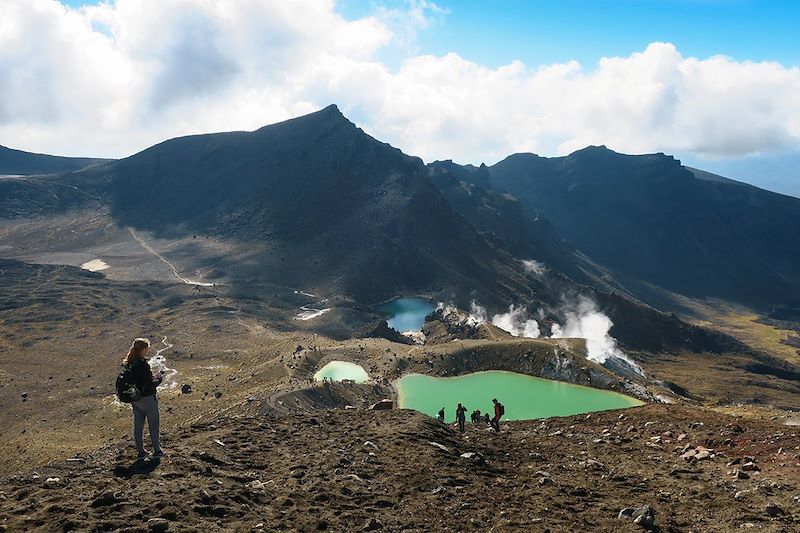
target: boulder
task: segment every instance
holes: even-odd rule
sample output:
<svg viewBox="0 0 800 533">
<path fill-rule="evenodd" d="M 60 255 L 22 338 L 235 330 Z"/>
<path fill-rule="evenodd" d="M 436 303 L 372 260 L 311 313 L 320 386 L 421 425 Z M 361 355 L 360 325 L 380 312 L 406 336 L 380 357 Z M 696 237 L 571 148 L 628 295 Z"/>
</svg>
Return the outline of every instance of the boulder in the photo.
<svg viewBox="0 0 800 533">
<path fill-rule="evenodd" d="M 147 521 L 147 525 L 148 531 L 155 533 L 160 533 L 169 531 L 170 525 L 169 520 L 162 518 L 152 518 Z"/>
<path fill-rule="evenodd" d="M 460 455 L 461 458 L 469 460 L 477 464 L 485 464 L 485 459 L 483 455 L 477 452 L 465 452 Z"/>
<path fill-rule="evenodd" d="M 110 491 L 104 491 L 97 496 L 89 505 L 92 508 L 107 507 L 124 501 L 119 497 L 114 492 Z"/>
<path fill-rule="evenodd" d="M 742 480 L 749 479 L 750 477 L 747 473 L 739 469 L 734 469 L 734 473 L 733 474 L 736 479 L 740 479 Z"/>
<path fill-rule="evenodd" d="M 773 503 L 769 503 L 765 508 L 765 512 L 768 516 L 772 517 L 776 517 L 785 514 L 782 508 L 777 505 Z"/>
<path fill-rule="evenodd" d="M 626 508 L 621 510 L 618 515 L 617 519 L 627 519 L 632 521 L 641 527 L 648 530 L 653 530 L 655 523 L 655 510 L 649 505 L 645 505 L 638 508 Z"/>
<path fill-rule="evenodd" d="M 432 441 L 430 441 L 429 444 L 445 452 L 449 452 L 449 449 L 445 446 L 439 443 Z"/>
<path fill-rule="evenodd" d="M 391 410 L 394 406 L 394 402 L 390 399 L 382 399 L 369 407 L 369 410 Z"/>
<path fill-rule="evenodd" d="M 183 384 L 181 387 L 181 393 L 184 394 L 190 394 L 192 391 L 192 387 L 188 384 Z"/>
<path fill-rule="evenodd" d="M 382 529 L 384 525 L 374 518 L 369 518 L 365 523 L 362 529 L 364 531 L 376 531 Z"/>
<path fill-rule="evenodd" d="M 698 446 L 694 448 L 688 446 L 684 448 L 684 453 L 680 456 L 683 460 L 691 462 L 696 461 L 705 460 L 713 458 L 714 450 L 708 449 L 702 446 Z"/>
</svg>

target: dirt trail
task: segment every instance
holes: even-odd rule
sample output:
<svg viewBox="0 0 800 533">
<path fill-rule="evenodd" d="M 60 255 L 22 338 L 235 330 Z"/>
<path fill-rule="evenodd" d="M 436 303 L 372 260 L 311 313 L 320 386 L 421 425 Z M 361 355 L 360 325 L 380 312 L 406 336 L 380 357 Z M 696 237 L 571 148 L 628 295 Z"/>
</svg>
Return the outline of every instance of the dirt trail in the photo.
<svg viewBox="0 0 800 533">
<path fill-rule="evenodd" d="M 164 263 L 170 268 L 177 279 L 186 284 L 200 286 L 213 286 L 213 283 L 194 281 L 184 277 L 179 274 L 177 268 L 170 262 L 153 248 L 142 238 L 137 234 L 133 228 L 127 227 L 133 239 L 137 241 L 144 249 Z"/>
</svg>

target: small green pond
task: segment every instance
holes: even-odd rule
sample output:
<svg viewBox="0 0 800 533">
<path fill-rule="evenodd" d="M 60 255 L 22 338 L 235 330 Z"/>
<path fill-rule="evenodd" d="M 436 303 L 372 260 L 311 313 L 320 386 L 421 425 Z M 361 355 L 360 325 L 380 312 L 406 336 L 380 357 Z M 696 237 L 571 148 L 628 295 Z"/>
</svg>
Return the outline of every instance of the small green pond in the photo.
<svg viewBox="0 0 800 533">
<path fill-rule="evenodd" d="M 587 387 L 505 371 L 487 371 L 449 378 L 440 378 L 418 374 L 407 374 L 395 382 L 398 393 L 398 405 L 402 408 L 413 409 L 433 417 L 444 406 L 447 422 L 455 421 L 455 407 L 460 401 L 467 409 L 467 416 L 476 409 L 493 414 L 492 398 L 497 398 L 505 407 L 504 420 L 524 420 L 560 416 L 566 416 L 597 411 L 632 407 L 644 404 L 637 399 L 614 392 Z"/>
<path fill-rule="evenodd" d="M 369 380 L 369 376 L 365 370 L 360 366 L 354 363 L 342 361 L 331 361 L 314 374 L 314 381 L 322 381 L 325 379 L 335 381 L 351 380 L 360 383 L 365 382 Z"/>
<path fill-rule="evenodd" d="M 389 326 L 399 332 L 417 331 L 421 330 L 425 317 L 435 309 L 433 305 L 425 300 L 418 298 L 398 298 L 377 307 L 378 310 L 391 316 L 391 318 L 387 321 Z"/>
</svg>

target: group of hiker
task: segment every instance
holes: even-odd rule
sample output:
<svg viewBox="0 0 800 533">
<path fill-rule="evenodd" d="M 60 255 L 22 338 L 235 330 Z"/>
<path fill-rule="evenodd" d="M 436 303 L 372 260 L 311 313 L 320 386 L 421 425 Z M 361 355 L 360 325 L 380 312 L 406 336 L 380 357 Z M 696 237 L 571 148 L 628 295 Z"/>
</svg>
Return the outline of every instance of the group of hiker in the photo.
<svg viewBox="0 0 800 533">
<path fill-rule="evenodd" d="M 486 423 L 498 433 L 500 429 L 500 419 L 505 413 L 504 405 L 495 398 L 492 398 L 494 415 L 491 419 L 488 411 L 482 415 L 480 409 L 477 409 L 471 413 L 471 421 L 473 424 Z M 456 409 L 456 419 L 459 430 L 463 433 L 466 429 L 466 416 L 467 408 L 458 402 Z M 435 418 L 444 424 L 445 418 L 445 408 L 442 407 Z"/>
</svg>

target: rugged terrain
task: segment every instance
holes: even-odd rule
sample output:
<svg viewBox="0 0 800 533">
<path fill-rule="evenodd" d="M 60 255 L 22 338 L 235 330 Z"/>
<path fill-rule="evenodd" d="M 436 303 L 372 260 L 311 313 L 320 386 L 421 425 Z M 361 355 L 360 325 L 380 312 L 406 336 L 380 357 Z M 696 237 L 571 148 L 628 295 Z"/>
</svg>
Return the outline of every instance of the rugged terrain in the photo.
<svg viewBox="0 0 800 533">
<path fill-rule="evenodd" d="M 25 175 L 60 173 L 81 169 L 95 164 L 108 162 L 108 159 L 103 159 L 79 157 L 66 157 L 26 152 L 6 147 L 0 145 L 0 175 L 14 175 L 18 176 Z"/>
<path fill-rule="evenodd" d="M 554 161 L 523 154 L 491 167 L 422 162 L 368 136 L 332 106 L 311 115 L 256 130 L 176 138 L 119 161 L 74 161 L 0 150 L 0 161 L 17 161 L 0 178 L 0 474 L 0 528 L 70 530 L 455 530 L 635 530 L 639 527 L 615 518 L 622 508 L 652 505 L 661 531 L 726 531 L 742 527 L 787 532 L 797 528 L 798 439 L 793 427 L 800 404 L 800 322 L 794 297 L 796 206 L 793 200 L 690 170 L 664 155 L 626 156 L 595 147 Z M 392 381 L 409 371 L 448 376 L 489 369 L 506 370 L 623 392 L 652 403 L 628 412 L 511 424 L 498 436 L 474 426 L 464 437 L 418 413 L 367 410 L 369 405 L 394 395 Z M 160 464 L 131 466 L 130 409 L 114 400 L 112 385 L 127 347 L 135 336 L 148 336 L 166 368 L 168 378 L 159 395 L 168 457 Z M 601 365 L 589 359 L 584 338 L 519 338 L 489 323 L 465 318 L 477 302 L 491 315 L 518 307 L 536 319 L 544 334 L 567 319 L 581 300 L 614 324 L 608 332 L 644 374 L 616 359 Z M 443 305 L 423 326 L 424 345 L 389 328 L 375 304 L 398 295 L 417 295 Z M 373 378 L 367 385 L 314 383 L 313 373 L 332 359 L 359 363 Z M 709 245 L 724 228 L 723 250 Z"/>
<path fill-rule="evenodd" d="M 402 292 L 437 292 L 449 298 L 472 293 L 494 304 L 523 295 L 534 296 L 522 267 L 510 254 L 492 245 L 455 212 L 427 178 L 423 162 L 367 135 L 343 116 L 335 105 L 318 112 L 250 132 L 236 132 L 191 136 L 169 140 L 127 158 L 59 175 L 0 180 L 0 216 L 3 235 L 0 239 L 4 257 L 30 260 L 62 250 L 87 253 L 100 249 L 111 257 L 128 255 L 101 245 L 125 241 L 132 246 L 137 235 L 146 240 L 166 240 L 187 271 L 198 271 L 202 281 L 235 284 L 249 291 L 257 283 L 273 283 L 331 296 L 343 294 L 371 304 Z M 70 220 L 98 231 L 100 239 L 87 240 L 83 233 L 64 232 Z M 31 250 L 30 232 L 48 235 L 37 242 L 42 249 Z M 53 224 L 54 216 L 66 219 Z"/>
<path fill-rule="evenodd" d="M 561 235 L 594 261 L 612 272 L 631 292 L 652 303 L 668 303 L 670 291 L 697 298 L 716 297 L 768 310 L 771 305 L 796 301 L 800 293 L 797 275 L 800 259 L 797 249 L 789 244 L 800 231 L 800 199 L 782 195 L 685 167 L 678 160 L 663 154 L 627 155 L 594 145 L 564 157 L 546 158 L 530 154 L 514 154 L 481 173 L 477 170 L 463 174 L 474 182 L 515 195 L 527 208 L 538 210 L 551 220 Z"/>
<path fill-rule="evenodd" d="M 305 415 L 224 417 L 168 431 L 163 438 L 170 455 L 159 463 L 131 464 L 130 447 L 120 442 L 0 482 L 0 527 L 8 531 L 35 529 L 58 531 L 281 531 L 642 531 L 628 519 L 616 519 L 622 509 L 650 505 L 655 512 L 655 531 L 730 531 L 744 528 L 785 533 L 796 530 L 800 521 L 798 473 L 800 466 L 800 438 L 795 428 L 722 415 L 707 410 L 655 405 L 568 418 L 505 424 L 498 435 L 481 426 L 469 426 L 465 435 L 420 414 L 403 411 L 334 410 Z"/>
</svg>

